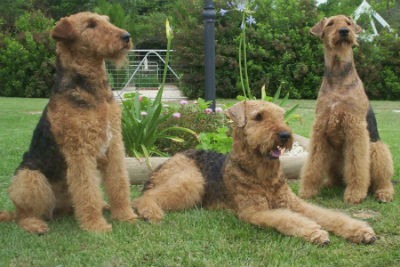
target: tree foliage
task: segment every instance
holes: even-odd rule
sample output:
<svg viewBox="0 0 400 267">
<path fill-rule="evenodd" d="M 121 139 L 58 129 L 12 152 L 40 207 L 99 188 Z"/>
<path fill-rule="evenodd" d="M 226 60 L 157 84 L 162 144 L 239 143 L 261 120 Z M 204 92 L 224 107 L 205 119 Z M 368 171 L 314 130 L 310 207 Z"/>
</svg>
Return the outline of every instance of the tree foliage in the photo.
<svg viewBox="0 0 400 267">
<path fill-rule="evenodd" d="M 0 40 L 0 96 L 7 96 L 30 97 L 45 97 L 49 95 L 51 87 L 53 83 L 53 74 L 55 73 L 54 64 L 54 44 L 50 38 L 48 31 L 54 22 L 48 19 L 39 11 L 23 13 L 15 23 L 15 29 L 17 33 L 15 36 L 5 35 Z"/>
<path fill-rule="evenodd" d="M 289 92 L 291 98 L 315 98 L 323 76 L 323 51 L 321 41 L 309 34 L 309 29 L 323 17 L 338 14 L 341 7 L 349 15 L 358 6 L 351 1 L 340 1 L 341 5 L 337 5 L 337 1 L 329 1 L 319 11 L 312 0 L 257 0 L 258 9 L 254 13 L 257 23 L 256 27 L 248 28 L 248 70 L 250 78 L 250 84 L 253 95 L 259 97 L 261 85 L 266 84 L 268 94 L 274 94 L 279 87 L 285 95 Z M 194 98 L 203 96 L 204 86 L 203 24 L 201 14 L 203 7 L 203 1 L 197 0 L 178 0 L 173 16 L 176 29 L 175 49 L 177 53 L 177 65 L 181 65 L 183 74 L 181 87 L 187 95 Z M 361 77 L 366 85 L 368 96 L 377 99 L 399 99 L 399 84 L 400 78 L 394 74 L 398 72 L 399 64 L 394 58 L 398 58 L 399 51 L 398 40 L 395 35 L 386 33 L 370 42 L 360 41 L 360 47 L 355 49 L 355 55 L 358 69 Z M 216 30 L 216 69 L 217 97 L 234 97 L 240 94 L 238 63 L 237 64 L 238 42 L 241 20 L 238 13 L 230 12 L 224 16 L 217 15 Z M 216 9 L 227 8 L 226 1 L 215 0 Z"/>
<path fill-rule="evenodd" d="M 204 0 L 73 0 L 69 1 L 53 0 L 2 0 L 0 7 L 0 95 L 15 96 L 46 96 L 51 88 L 54 72 L 54 43 L 49 37 L 48 32 L 59 18 L 84 10 L 95 11 L 109 16 L 114 24 L 129 31 L 133 38 L 135 48 L 146 49 L 161 49 L 166 47 L 164 28 L 165 18 L 169 16 L 176 36 L 172 47 L 175 51 L 173 60 L 182 75 L 181 86 L 187 96 L 195 98 L 204 96 L 204 31 L 202 13 L 204 6 Z M 247 64 L 252 94 L 259 97 L 261 86 L 265 84 L 268 94 L 272 95 L 280 88 L 283 94 L 290 93 L 290 98 L 315 98 L 320 84 L 323 71 L 323 51 L 321 42 L 316 38 L 310 36 L 309 29 L 322 18 L 341 13 L 350 16 L 363 0 L 329 0 L 316 8 L 314 0 L 256 0 L 258 7 L 254 14 L 257 24 L 247 28 Z M 392 0 L 370 0 L 369 2 L 388 22 L 395 31 L 391 34 L 378 26 L 381 35 L 370 42 L 360 40 L 360 46 L 355 49 L 355 58 L 358 72 L 363 80 L 369 96 L 375 99 L 400 99 L 400 44 L 396 33 L 400 26 L 400 2 Z M 235 97 L 241 93 L 238 64 L 238 49 L 241 18 L 239 12 L 230 12 L 224 16 L 218 14 L 215 28 L 217 97 Z M 217 13 L 222 8 L 227 9 L 227 0 L 214 0 Z M 357 22 L 365 29 L 371 28 L 366 15 Z"/>
</svg>

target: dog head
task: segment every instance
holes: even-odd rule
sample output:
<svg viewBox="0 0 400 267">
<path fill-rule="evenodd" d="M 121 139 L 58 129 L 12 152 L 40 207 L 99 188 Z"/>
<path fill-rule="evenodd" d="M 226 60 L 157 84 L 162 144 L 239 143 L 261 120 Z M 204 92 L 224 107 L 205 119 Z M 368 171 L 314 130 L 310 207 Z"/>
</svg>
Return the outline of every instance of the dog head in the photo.
<svg viewBox="0 0 400 267">
<path fill-rule="evenodd" d="M 52 38 L 56 40 L 60 49 L 66 49 L 75 55 L 83 55 L 86 57 L 92 57 L 104 59 L 109 59 L 117 62 L 124 58 L 127 52 L 132 46 L 130 35 L 127 31 L 121 29 L 110 23 L 108 17 L 89 12 L 82 12 L 60 19 L 54 28 L 51 33 Z"/>
<path fill-rule="evenodd" d="M 338 15 L 327 18 L 324 18 L 315 25 L 310 29 L 310 33 L 321 38 L 326 46 L 333 49 L 339 46 L 351 46 L 358 45 L 357 40 L 357 34 L 361 32 L 361 27 L 354 22 L 349 16 L 342 15 Z"/>
<path fill-rule="evenodd" d="M 281 107 L 269 102 L 258 100 L 252 100 L 250 101 L 242 101 L 227 109 L 226 114 L 229 118 L 233 120 L 234 124 L 233 130 L 234 142 L 238 142 L 250 152 L 265 158 L 273 159 L 277 159 L 281 156 L 285 149 L 291 149 L 293 142 L 292 130 L 287 125 L 284 120 L 284 111 Z"/>
</svg>

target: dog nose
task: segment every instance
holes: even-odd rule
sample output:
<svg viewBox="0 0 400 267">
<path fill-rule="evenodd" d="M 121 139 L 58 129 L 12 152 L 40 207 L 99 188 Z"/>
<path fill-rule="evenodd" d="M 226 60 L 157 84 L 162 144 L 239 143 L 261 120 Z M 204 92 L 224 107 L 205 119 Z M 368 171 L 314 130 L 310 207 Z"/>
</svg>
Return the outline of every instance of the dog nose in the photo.
<svg viewBox="0 0 400 267">
<path fill-rule="evenodd" d="M 291 137 L 291 133 L 286 131 L 281 131 L 283 132 L 279 132 L 278 135 L 281 141 L 285 142 L 289 140 L 288 139 Z"/>
<path fill-rule="evenodd" d="M 347 28 L 340 28 L 339 30 L 339 34 L 344 37 L 346 37 L 348 35 L 349 31 L 349 29 Z"/>
<path fill-rule="evenodd" d="M 126 32 L 122 34 L 121 37 L 122 40 L 128 43 L 130 41 L 130 37 L 131 35 L 127 32 Z"/>
</svg>

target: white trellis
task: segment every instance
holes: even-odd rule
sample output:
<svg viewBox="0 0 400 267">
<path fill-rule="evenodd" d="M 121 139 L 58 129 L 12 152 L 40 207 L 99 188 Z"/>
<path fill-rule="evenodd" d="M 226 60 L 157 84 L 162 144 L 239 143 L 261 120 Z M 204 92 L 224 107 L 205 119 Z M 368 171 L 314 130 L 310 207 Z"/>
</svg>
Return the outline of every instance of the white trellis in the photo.
<svg viewBox="0 0 400 267">
<path fill-rule="evenodd" d="M 391 27 L 390 26 L 382 16 L 376 12 L 366 0 L 364 0 L 356 10 L 354 11 L 353 16 L 354 21 L 358 20 L 362 14 L 367 14 L 369 17 L 370 22 L 373 32 L 372 34 L 368 34 L 364 33 L 362 37 L 363 38 L 370 41 L 376 36 L 379 35 L 374 20 L 376 20 L 382 27 L 386 28 L 390 31 L 392 31 Z"/>
</svg>

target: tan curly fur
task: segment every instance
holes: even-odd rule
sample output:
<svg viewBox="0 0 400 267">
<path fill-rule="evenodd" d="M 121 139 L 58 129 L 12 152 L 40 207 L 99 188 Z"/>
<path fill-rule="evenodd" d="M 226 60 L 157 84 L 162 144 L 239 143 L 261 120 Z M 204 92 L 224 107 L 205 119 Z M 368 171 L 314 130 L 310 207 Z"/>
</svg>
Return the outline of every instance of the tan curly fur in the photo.
<svg viewBox="0 0 400 267">
<path fill-rule="evenodd" d="M 371 108 L 361 80 L 358 75 L 355 66 L 352 47 L 357 44 L 357 34 L 362 30 L 351 18 L 343 15 L 339 15 L 328 18 L 324 18 L 311 29 L 311 33 L 321 38 L 324 45 L 325 70 L 316 105 L 316 117 L 314 122 L 310 145 L 310 152 L 301 175 L 300 197 L 309 198 L 318 194 L 325 177 L 329 178 L 325 185 L 336 185 L 344 183 L 346 187 L 343 201 L 354 204 L 362 202 L 368 194 L 368 188 L 372 190 L 376 199 L 382 202 L 392 201 L 394 192 L 391 180 L 393 173 L 393 164 L 390 152 L 387 146 L 380 140 L 374 114 Z"/>
<path fill-rule="evenodd" d="M 134 221 L 137 217 L 131 208 L 129 196 L 129 182 L 124 162 L 124 149 L 121 132 L 121 114 L 119 105 L 115 101 L 107 80 L 104 59 L 121 62 L 131 46 L 130 34 L 110 23 L 108 17 L 88 12 L 82 12 L 60 19 L 50 35 L 57 41 L 57 68 L 58 76 L 48 104 L 35 130 L 30 148 L 16 172 L 9 189 L 9 195 L 15 206 L 16 212 L 0 212 L 0 220 L 6 221 L 15 219 L 22 228 L 29 232 L 41 234 L 49 230 L 46 220 L 51 219 L 53 215 L 74 212 L 81 229 L 98 232 L 109 231 L 113 228 L 104 218 L 102 212 L 104 204 L 100 182 L 104 182 L 105 193 L 108 197 L 112 218 L 123 221 Z"/>
<path fill-rule="evenodd" d="M 376 238 L 374 231 L 366 222 L 356 220 L 342 213 L 326 209 L 307 203 L 295 195 L 286 182 L 280 167 L 279 157 L 285 149 L 289 149 L 292 145 L 293 139 L 291 129 L 284 123 L 284 110 L 274 104 L 263 101 L 246 101 L 236 104 L 227 110 L 227 116 L 233 120 L 233 148 L 231 154 L 227 156 L 213 152 L 197 150 L 191 150 L 177 154 L 152 173 L 151 180 L 146 183 L 141 196 L 133 201 L 133 206 L 141 217 L 151 222 L 159 222 L 163 217 L 165 211 L 173 211 L 191 208 L 197 204 L 209 209 L 224 208 L 232 211 L 242 220 L 261 227 L 271 227 L 286 235 L 297 236 L 314 243 L 324 245 L 330 242 L 327 230 L 356 243 L 373 243 Z"/>
</svg>

